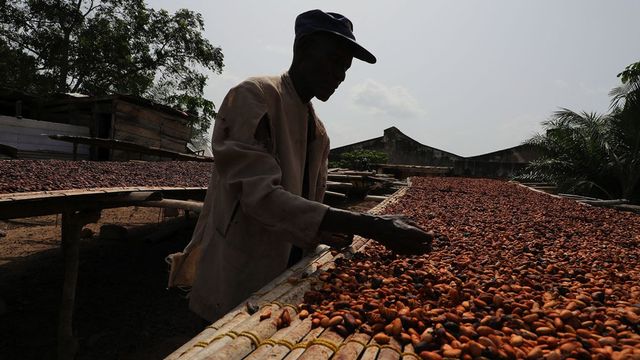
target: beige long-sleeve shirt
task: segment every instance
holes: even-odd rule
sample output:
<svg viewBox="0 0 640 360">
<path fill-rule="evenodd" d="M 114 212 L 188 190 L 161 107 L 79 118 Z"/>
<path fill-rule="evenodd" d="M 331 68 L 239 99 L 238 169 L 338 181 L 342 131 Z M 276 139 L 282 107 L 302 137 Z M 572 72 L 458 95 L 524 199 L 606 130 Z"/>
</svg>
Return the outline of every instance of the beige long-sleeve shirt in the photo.
<svg viewBox="0 0 640 360">
<path fill-rule="evenodd" d="M 318 229 L 328 207 L 321 203 L 325 191 L 329 140 L 323 125 L 314 112 L 311 103 L 302 103 L 289 77 L 286 73 L 280 76 L 250 78 L 229 91 L 222 104 L 215 124 L 212 145 L 215 159 L 214 172 L 192 241 L 183 253 L 171 255 L 172 269 L 169 285 L 192 285 L 190 307 L 202 317 L 214 321 L 285 270 L 292 244 L 305 248 L 315 247 L 318 243 Z M 307 160 L 308 200 L 302 197 L 305 166 Z M 315 135 L 308 144 L 307 135 L 309 119 L 315 123 Z"/>
</svg>

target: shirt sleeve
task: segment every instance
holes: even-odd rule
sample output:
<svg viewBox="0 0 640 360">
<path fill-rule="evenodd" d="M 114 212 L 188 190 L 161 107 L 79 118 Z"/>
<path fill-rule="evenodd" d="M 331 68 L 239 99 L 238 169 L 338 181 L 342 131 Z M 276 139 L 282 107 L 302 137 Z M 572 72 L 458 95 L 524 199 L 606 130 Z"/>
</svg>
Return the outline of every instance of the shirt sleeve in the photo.
<svg viewBox="0 0 640 360">
<path fill-rule="evenodd" d="M 307 247 L 317 244 L 317 236 L 320 224 L 328 208 L 325 204 L 309 200 L 285 190 L 281 185 L 282 172 L 277 160 L 264 143 L 257 140 L 255 136 L 258 126 L 267 113 L 267 108 L 264 96 L 258 84 L 251 81 L 246 81 L 231 90 L 223 102 L 215 124 L 212 145 L 216 165 L 222 184 L 238 198 L 242 211 L 269 229 L 290 233 L 295 244 Z"/>
</svg>

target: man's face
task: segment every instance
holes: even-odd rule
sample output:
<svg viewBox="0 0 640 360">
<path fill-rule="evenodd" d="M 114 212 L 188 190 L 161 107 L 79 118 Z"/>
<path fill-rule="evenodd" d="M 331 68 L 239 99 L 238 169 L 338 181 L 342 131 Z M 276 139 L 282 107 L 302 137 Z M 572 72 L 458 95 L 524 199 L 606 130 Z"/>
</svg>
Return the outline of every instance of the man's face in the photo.
<svg viewBox="0 0 640 360">
<path fill-rule="evenodd" d="M 324 102 L 328 100 L 345 78 L 346 72 L 350 67 L 352 63 L 352 52 L 346 41 L 332 35 L 326 34 L 322 34 L 321 36 L 317 36 L 311 44 L 312 48 L 309 49 L 308 56 L 305 62 L 306 76 L 306 80 L 315 97 Z"/>
</svg>

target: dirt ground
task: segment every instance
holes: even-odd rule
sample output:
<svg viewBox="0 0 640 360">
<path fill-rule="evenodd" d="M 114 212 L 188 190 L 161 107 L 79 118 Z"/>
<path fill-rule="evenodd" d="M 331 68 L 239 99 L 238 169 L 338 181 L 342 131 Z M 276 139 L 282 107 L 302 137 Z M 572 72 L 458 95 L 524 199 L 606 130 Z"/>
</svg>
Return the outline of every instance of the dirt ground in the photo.
<svg viewBox="0 0 640 360">
<path fill-rule="evenodd" d="M 165 240 L 153 243 L 142 240 L 104 240 L 96 236 L 102 224 L 116 224 L 128 227 L 159 222 L 165 217 L 160 209 L 130 207 L 103 211 L 100 223 L 87 225 L 96 235 L 81 241 L 80 260 L 74 319 L 74 329 L 79 342 L 78 359 L 159 359 L 169 354 L 202 330 L 206 324 L 188 310 L 188 302 L 180 293 L 166 290 L 167 273 L 168 269 L 164 259 L 167 255 L 182 250 L 189 240 L 193 228 L 187 228 Z M 60 217 L 46 216 L 0 222 L 0 230 L 6 231 L 6 237 L 0 237 L 0 359 L 55 359 L 58 313 L 64 273 L 60 240 Z M 376 205 L 376 202 L 341 203 L 341 207 L 363 212 Z"/>
<path fill-rule="evenodd" d="M 156 359 L 163 358 L 203 329 L 203 322 L 188 310 L 186 300 L 176 293 L 166 290 L 167 266 L 164 260 L 166 255 L 183 249 L 189 239 L 191 231 L 187 229 L 166 240 L 156 243 L 150 243 L 140 240 L 118 241 L 100 239 L 96 236 L 82 240 L 74 322 L 74 329 L 79 340 L 78 359 Z M 61 292 L 64 273 L 60 243 L 60 217 L 48 216 L 0 222 L 0 227 L 8 235 L 0 240 L 0 359 L 56 359 L 56 333 Z M 86 226 L 97 233 L 101 225 L 106 223 L 132 226 L 159 222 L 163 217 L 161 210 L 148 208 L 123 208 L 103 211 L 100 223 Z"/>
</svg>

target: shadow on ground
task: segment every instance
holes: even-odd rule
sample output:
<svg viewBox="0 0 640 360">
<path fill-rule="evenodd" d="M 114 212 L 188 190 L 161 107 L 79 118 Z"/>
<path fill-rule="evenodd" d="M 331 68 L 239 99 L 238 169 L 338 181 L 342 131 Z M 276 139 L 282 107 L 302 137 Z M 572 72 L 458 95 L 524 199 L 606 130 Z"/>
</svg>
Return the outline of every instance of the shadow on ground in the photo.
<svg viewBox="0 0 640 360">
<path fill-rule="evenodd" d="M 137 241 L 120 242 L 91 239 L 82 241 L 74 323 L 75 331 L 80 344 L 77 359 L 157 359 L 166 356 L 202 330 L 204 323 L 188 310 L 187 301 L 177 294 L 166 290 L 167 266 L 164 260 L 166 255 L 183 249 L 189 239 L 190 231 L 183 231 L 170 239 L 154 244 Z M 56 359 L 56 334 L 63 275 L 62 250 L 55 248 L 10 261 L 0 266 L 0 301 L 4 302 L 5 310 L 0 309 L 0 359 Z"/>
</svg>

